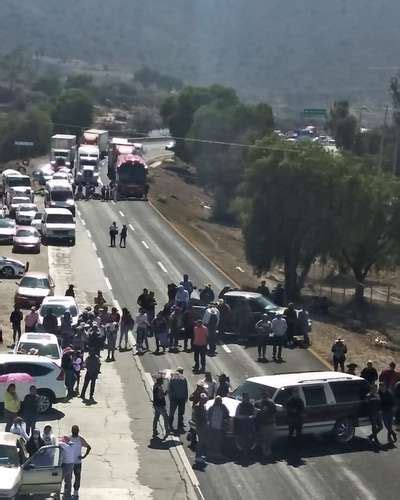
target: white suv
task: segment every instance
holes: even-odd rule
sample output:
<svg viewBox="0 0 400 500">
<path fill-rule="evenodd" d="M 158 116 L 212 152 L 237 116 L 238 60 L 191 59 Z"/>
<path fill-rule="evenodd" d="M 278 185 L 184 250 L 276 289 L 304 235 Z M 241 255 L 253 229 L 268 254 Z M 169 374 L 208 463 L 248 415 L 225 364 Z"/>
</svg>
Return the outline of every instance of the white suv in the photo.
<svg viewBox="0 0 400 500">
<path fill-rule="evenodd" d="M 36 350 L 35 354 L 49 358 L 60 365 L 62 356 L 62 351 L 57 339 L 56 335 L 49 333 L 39 333 L 33 332 L 31 333 L 26 333 L 22 334 L 14 349 L 13 354 L 21 354 L 19 355 L 31 354 L 31 350 Z"/>
<path fill-rule="evenodd" d="M 29 392 L 30 385 L 36 385 L 40 399 L 39 406 L 39 412 L 42 413 L 48 412 L 51 408 L 53 403 L 65 399 L 66 395 L 66 389 L 64 381 L 65 377 L 64 372 L 57 363 L 46 357 L 41 356 L 10 354 L 0 354 L 0 381 L 3 376 L 15 373 L 26 373 L 32 376 L 34 382 L 30 383 L 17 383 L 16 386 L 18 396 L 22 401 Z M 5 391 L 8 385 L 7 383 L 0 383 L 0 403 L 4 403 L 4 397 Z"/>
<path fill-rule="evenodd" d="M 65 208 L 46 208 L 43 215 L 41 227 L 42 236 L 46 240 L 57 240 L 68 241 L 71 245 L 75 245 L 75 223 L 71 211 Z"/>
</svg>

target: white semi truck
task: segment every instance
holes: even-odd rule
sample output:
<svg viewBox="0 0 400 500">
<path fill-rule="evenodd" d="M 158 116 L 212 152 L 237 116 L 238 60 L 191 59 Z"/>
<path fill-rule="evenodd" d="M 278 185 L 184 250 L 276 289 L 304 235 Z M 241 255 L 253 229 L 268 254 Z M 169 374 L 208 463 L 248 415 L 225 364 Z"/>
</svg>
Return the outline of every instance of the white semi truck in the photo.
<svg viewBox="0 0 400 500">
<path fill-rule="evenodd" d="M 92 145 L 82 145 L 78 148 L 75 163 L 75 183 L 77 184 L 97 186 L 99 177 L 99 168 L 100 156 L 99 147 Z"/>
<path fill-rule="evenodd" d="M 53 166 L 59 166 L 64 165 L 71 169 L 73 168 L 76 151 L 76 136 L 67 134 L 56 134 L 51 137 L 50 161 Z"/>
<path fill-rule="evenodd" d="M 89 145 L 98 146 L 100 154 L 100 159 L 104 159 L 107 154 L 108 150 L 109 134 L 107 130 L 91 129 L 87 129 L 83 134 L 81 141 L 81 145 Z"/>
</svg>

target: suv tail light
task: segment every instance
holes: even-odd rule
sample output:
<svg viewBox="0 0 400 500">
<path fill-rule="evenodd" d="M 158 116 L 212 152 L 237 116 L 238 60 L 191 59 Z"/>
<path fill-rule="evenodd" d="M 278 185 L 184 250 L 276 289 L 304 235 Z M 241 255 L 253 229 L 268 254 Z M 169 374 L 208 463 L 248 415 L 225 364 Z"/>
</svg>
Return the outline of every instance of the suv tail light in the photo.
<svg viewBox="0 0 400 500">
<path fill-rule="evenodd" d="M 60 371 L 57 377 L 57 380 L 60 381 L 64 381 L 65 379 L 65 374 L 63 369 L 60 369 Z"/>
</svg>

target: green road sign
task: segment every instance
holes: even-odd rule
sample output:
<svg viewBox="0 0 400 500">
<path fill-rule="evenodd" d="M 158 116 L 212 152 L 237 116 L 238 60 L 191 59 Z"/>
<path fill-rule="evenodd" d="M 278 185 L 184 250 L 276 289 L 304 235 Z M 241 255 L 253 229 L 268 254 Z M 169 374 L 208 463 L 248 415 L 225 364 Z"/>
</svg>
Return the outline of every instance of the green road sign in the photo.
<svg viewBox="0 0 400 500">
<path fill-rule="evenodd" d="M 303 110 L 303 115 L 308 117 L 313 116 L 321 116 L 325 117 L 327 116 L 327 112 L 326 109 L 320 108 L 307 108 Z"/>
</svg>

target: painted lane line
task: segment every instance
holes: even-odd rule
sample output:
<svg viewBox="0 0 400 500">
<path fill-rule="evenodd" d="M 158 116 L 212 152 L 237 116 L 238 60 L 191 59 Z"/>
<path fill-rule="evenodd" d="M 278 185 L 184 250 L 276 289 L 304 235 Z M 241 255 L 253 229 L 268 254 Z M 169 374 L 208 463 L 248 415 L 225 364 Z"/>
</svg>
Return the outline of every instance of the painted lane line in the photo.
<svg viewBox="0 0 400 500">
<path fill-rule="evenodd" d="M 99 256 L 98 258 L 98 262 L 101 269 L 104 269 L 104 266 L 101 258 Z"/>
<path fill-rule="evenodd" d="M 150 248 L 146 242 L 144 241 L 142 241 L 143 246 L 147 249 L 149 249 Z"/>
<path fill-rule="evenodd" d="M 236 269 L 242 273 L 244 273 L 244 271 L 240 266 L 236 266 Z"/>
<path fill-rule="evenodd" d="M 131 225 L 133 224 L 129 224 L 129 228 L 133 231 L 135 231 L 135 228 Z"/>
<path fill-rule="evenodd" d="M 163 262 L 158 261 L 158 264 L 160 268 L 161 268 L 163 272 L 168 273 L 167 269 L 165 267 L 162 263 Z"/>
<path fill-rule="evenodd" d="M 225 352 L 230 353 L 232 352 L 229 347 L 225 344 L 222 344 L 222 348 L 223 348 Z"/>
<path fill-rule="evenodd" d="M 90 239 L 92 238 L 91 232 L 88 230 L 87 229 L 87 234 Z"/>
<path fill-rule="evenodd" d="M 106 277 L 104 277 L 106 284 L 110 291 L 111 289 L 112 291 L 112 286 L 108 278 Z"/>
<path fill-rule="evenodd" d="M 110 201 L 112 202 L 110 203 L 115 204 L 115 201 L 113 200 Z"/>
<path fill-rule="evenodd" d="M 119 209 L 119 214 L 123 217 L 125 217 L 124 213 L 120 210 Z"/>
<path fill-rule="evenodd" d="M 92 245 L 94 250 L 97 251 L 97 247 L 94 241 L 92 241 Z"/>
<path fill-rule="evenodd" d="M 81 222 L 83 226 L 86 226 L 86 221 L 85 223 L 84 219 L 81 218 Z"/>
</svg>

